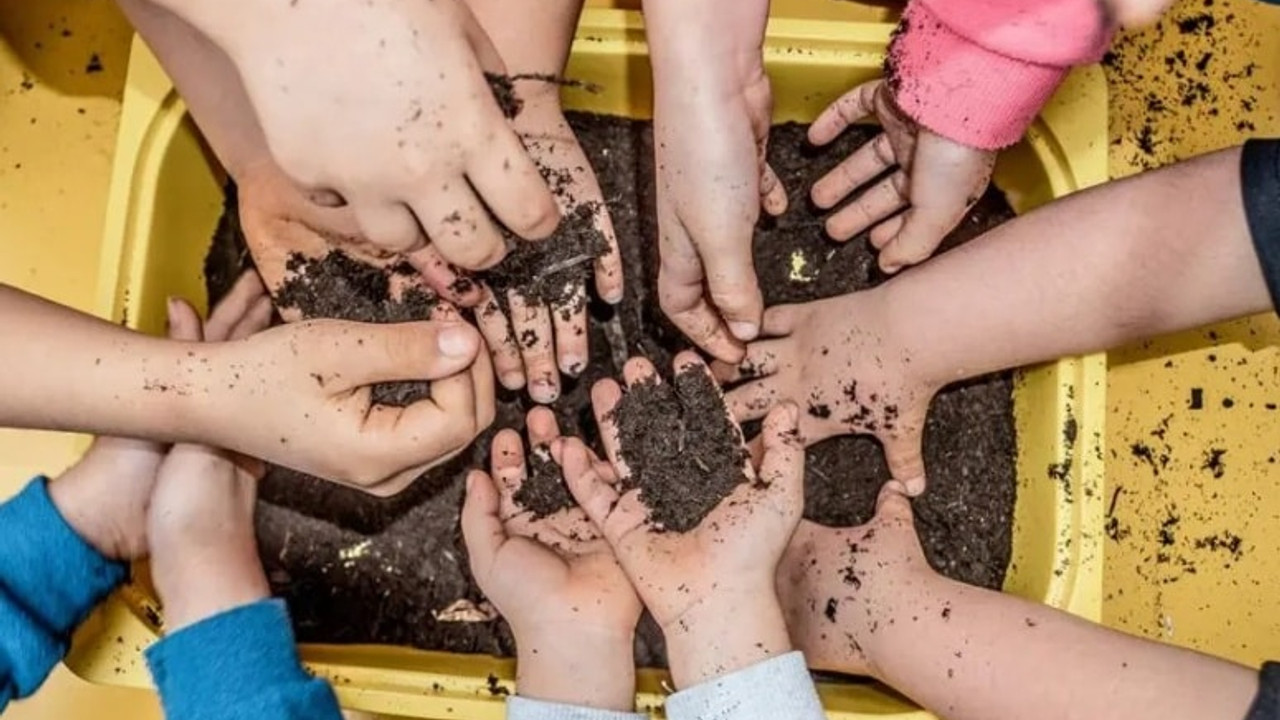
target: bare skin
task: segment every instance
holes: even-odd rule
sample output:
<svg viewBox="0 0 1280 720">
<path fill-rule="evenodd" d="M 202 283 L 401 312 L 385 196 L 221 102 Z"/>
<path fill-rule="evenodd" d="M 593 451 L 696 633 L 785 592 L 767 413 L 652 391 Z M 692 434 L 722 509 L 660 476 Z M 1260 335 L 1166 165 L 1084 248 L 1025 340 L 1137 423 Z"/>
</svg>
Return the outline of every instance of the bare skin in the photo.
<svg viewBox="0 0 1280 720">
<path fill-rule="evenodd" d="M 766 333 L 776 337 L 755 342 L 748 349 L 749 367 L 717 366 L 717 376 L 729 380 L 748 374 L 759 377 L 729 391 L 726 398 L 740 418 L 755 417 L 781 401 L 834 408 L 830 418 L 807 417 L 803 426 L 808 443 L 843 432 L 872 432 L 884 442 L 893 474 L 915 494 L 925 489 L 919 453 L 924 410 L 936 390 L 950 383 L 1000 370 L 1118 346 L 1123 343 L 1268 310 L 1270 299 L 1244 215 L 1239 175 L 1240 149 L 1233 148 L 1079 193 L 1012 220 L 977 239 L 872 290 L 802 305 L 772 307 L 765 315 Z M 843 422 L 851 408 L 846 390 L 854 383 L 873 420 L 887 419 L 889 403 L 896 406 L 897 421 L 891 431 L 885 423 Z"/>
<path fill-rule="evenodd" d="M 462 528 L 476 582 L 513 627 L 517 648 L 517 689 L 521 696 L 551 702 L 628 712 L 634 709 L 635 681 L 633 654 L 634 634 L 642 606 L 610 546 L 580 508 L 572 508 L 537 520 L 513 501 L 526 477 L 525 450 L 518 433 L 506 429 L 494 439 L 490 475 L 476 470 L 468 478 L 467 499 L 462 512 Z M 528 415 L 530 446 L 555 444 L 560 435 L 553 413 L 538 407 Z"/>
<path fill-rule="evenodd" d="M 662 532 L 652 525 L 638 489 L 622 493 L 617 484 L 630 473 L 621 459 L 618 433 L 610 414 L 622 397 L 622 389 L 610 379 L 593 387 L 593 405 L 610 462 L 602 462 L 578 439 L 569 439 L 553 446 L 553 455 L 562 465 L 570 491 L 616 552 L 620 564 L 665 635 L 674 684 L 682 689 L 740 670 L 792 650 L 773 585 L 773 571 L 800 517 L 803 504 L 803 451 L 794 436 L 797 422 L 795 407 L 780 407 L 765 420 L 763 435 L 764 456 L 759 471 L 747 466 L 748 480 L 717 506 L 697 528 L 685 533 Z M 645 359 L 632 358 L 623 371 L 628 386 L 651 379 L 657 372 Z M 683 353 L 674 360 L 677 370 L 691 366 L 705 367 L 694 353 Z"/>
<path fill-rule="evenodd" d="M 1244 717 L 1257 688 L 1256 671 L 1220 659 L 1113 631 L 1041 604 L 946 579 L 928 567 L 914 529 L 910 504 L 900 483 L 890 482 L 882 489 L 875 518 L 864 527 L 836 529 L 802 521 L 778 571 L 777 585 L 793 640 L 814 668 L 876 677 L 947 720 L 1031 718 L 1220 718 L 1233 720 Z"/>
</svg>

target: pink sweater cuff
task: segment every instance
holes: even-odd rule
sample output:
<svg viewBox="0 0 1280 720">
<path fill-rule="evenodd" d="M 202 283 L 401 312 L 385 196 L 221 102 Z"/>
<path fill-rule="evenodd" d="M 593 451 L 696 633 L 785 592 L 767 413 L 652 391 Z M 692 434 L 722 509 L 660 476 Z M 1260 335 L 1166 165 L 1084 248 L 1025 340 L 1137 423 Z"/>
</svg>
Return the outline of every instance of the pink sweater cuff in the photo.
<svg viewBox="0 0 1280 720">
<path fill-rule="evenodd" d="M 988 49 L 950 29 L 921 2 L 912 2 L 903 17 L 903 29 L 890 46 L 890 82 L 897 102 L 903 111 L 921 125 L 938 134 L 968 146 L 989 150 L 1001 149 L 1017 142 L 1070 69 L 1016 59 Z"/>
</svg>

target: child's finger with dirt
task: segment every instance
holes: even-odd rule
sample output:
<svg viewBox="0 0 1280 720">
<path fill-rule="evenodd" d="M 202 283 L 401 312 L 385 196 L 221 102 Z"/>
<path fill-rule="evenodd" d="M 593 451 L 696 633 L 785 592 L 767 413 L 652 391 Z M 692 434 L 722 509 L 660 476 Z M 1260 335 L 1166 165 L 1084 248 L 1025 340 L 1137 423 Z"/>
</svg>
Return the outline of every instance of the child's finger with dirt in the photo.
<svg viewBox="0 0 1280 720">
<path fill-rule="evenodd" d="M 437 292 L 442 298 L 461 307 L 472 307 L 481 303 L 484 298 L 480 285 L 466 275 L 459 269 L 449 264 L 434 245 L 430 244 L 419 250 L 408 254 L 404 257 L 422 276 L 427 285 Z"/>
<path fill-rule="evenodd" d="M 608 462 L 613 466 L 619 478 L 629 476 L 629 471 L 620 454 L 620 434 L 613 412 L 622 399 L 623 394 L 619 384 L 610 378 L 598 382 L 592 387 L 591 396 L 594 417 L 598 426 Z"/>
<path fill-rule="evenodd" d="M 230 337 L 232 330 L 238 322 L 248 314 L 259 300 L 267 296 L 266 289 L 260 276 L 255 270 L 251 269 L 241 274 L 225 297 L 212 308 L 204 327 L 205 338 L 210 341 L 223 341 Z"/>
<path fill-rule="evenodd" d="M 729 385 L 746 380 L 758 379 L 775 374 L 779 368 L 777 349 L 781 347 L 778 341 L 763 340 L 747 345 L 746 355 L 740 363 L 732 364 L 714 359 L 710 366 L 713 376 L 721 385 Z"/>
<path fill-rule="evenodd" d="M 508 297 L 511 314 L 512 325 L 523 362 L 528 383 L 529 396 L 537 403 L 548 404 L 558 399 L 560 392 L 559 370 L 556 363 L 551 314 L 546 306 L 526 301 L 519 292 L 509 292 Z"/>
<path fill-rule="evenodd" d="M 552 304 L 550 313 L 555 335 L 555 348 L 558 366 L 561 372 L 570 377 L 577 377 L 586 366 L 589 358 L 587 304 L 586 289 L 584 285 L 578 285 L 567 300 Z"/>
<path fill-rule="evenodd" d="M 508 390 L 518 390 L 526 384 L 527 379 L 521 354 L 512 328 L 491 289 L 483 286 L 481 303 L 475 315 L 478 328 L 483 336 L 492 358 L 494 369 L 500 383 Z"/>
<path fill-rule="evenodd" d="M 490 462 L 490 474 L 499 490 L 499 516 L 504 523 L 526 511 L 522 510 L 513 499 L 527 475 L 527 469 L 524 446 L 519 434 L 513 429 L 504 429 L 495 436 L 491 445 Z"/>
</svg>

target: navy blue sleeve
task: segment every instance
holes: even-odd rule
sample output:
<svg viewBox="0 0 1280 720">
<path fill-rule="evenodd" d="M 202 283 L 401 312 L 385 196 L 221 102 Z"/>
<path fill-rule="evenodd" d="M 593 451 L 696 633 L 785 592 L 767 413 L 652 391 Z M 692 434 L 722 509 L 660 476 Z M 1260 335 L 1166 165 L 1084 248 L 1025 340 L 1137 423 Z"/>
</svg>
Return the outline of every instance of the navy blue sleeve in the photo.
<svg viewBox="0 0 1280 720">
<path fill-rule="evenodd" d="M 1274 307 L 1280 312 L 1280 139 L 1255 139 L 1245 142 L 1241 158 L 1241 181 L 1245 212 L 1249 229 L 1268 287 Z"/>
<path fill-rule="evenodd" d="M 0 713 L 13 700 L 32 695 L 67 652 L 71 632 L 126 575 L 126 565 L 108 560 L 77 535 L 57 510 L 48 494 L 46 477 L 33 480 L 19 495 L 0 505 L 0 624 Z"/>
<path fill-rule="evenodd" d="M 1259 688 L 1249 712 L 1245 720 L 1275 720 L 1280 719 L 1280 663 L 1272 662 L 1266 662 L 1262 667 L 1259 674 Z"/>
<path fill-rule="evenodd" d="M 158 689 L 167 720 L 340 720 L 340 710 L 329 684 L 307 674 L 301 666 L 287 611 L 282 601 L 266 600 L 236 608 L 174 632 L 147 650 L 146 657 Z"/>
</svg>

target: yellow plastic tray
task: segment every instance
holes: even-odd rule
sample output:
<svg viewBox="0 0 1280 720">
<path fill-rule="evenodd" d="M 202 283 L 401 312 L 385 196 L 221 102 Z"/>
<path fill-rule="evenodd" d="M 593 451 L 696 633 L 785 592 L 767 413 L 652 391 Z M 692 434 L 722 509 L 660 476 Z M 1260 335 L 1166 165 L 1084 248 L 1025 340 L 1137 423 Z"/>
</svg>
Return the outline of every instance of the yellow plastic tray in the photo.
<svg viewBox="0 0 1280 720">
<path fill-rule="evenodd" d="M 146 332 L 163 330 L 165 298 L 171 294 L 204 301 L 203 260 L 222 206 L 223 173 L 205 149 L 172 86 L 145 46 L 136 41 L 129 72 L 102 251 L 98 312 Z M 1018 492 L 1007 591 L 1097 620 L 1101 607 L 1102 444 L 1105 403 L 1105 359 L 1098 355 L 1067 359 L 1021 372 L 1014 386 L 1018 441 Z M 301 655 L 315 673 L 332 680 L 344 708 L 425 718 L 499 718 L 504 708 L 486 681 L 492 673 L 511 689 L 512 661 L 389 647 L 304 645 Z M 1087 68 L 1071 76 L 1020 145 L 1002 155 L 995 178 L 1018 212 L 1106 179 L 1106 90 L 1101 71 Z M 808 121 L 844 90 L 879 75 L 891 26 L 881 23 L 839 23 L 817 20 L 774 20 L 770 25 L 765 59 L 776 93 L 776 120 Z M 652 105 L 650 76 L 640 17 L 632 11 L 589 8 L 578 31 L 568 75 L 603 88 L 599 94 L 567 89 L 564 98 L 569 108 L 637 117 L 649 117 Z M 117 592 L 80 630 L 67 664 L 84 679 L 99 683 L 140 686 L 151 684 L 140 654 L 156 637 L 157 606 L 142 566 L 134 583 Z M 923 714 L 903 698 L 875 684 L 820 686 L 822 697 L 833 718 Z M 663 701 L 661 672 L 640 672 L 638 708 L 659 711 Z"/>
</svg>

